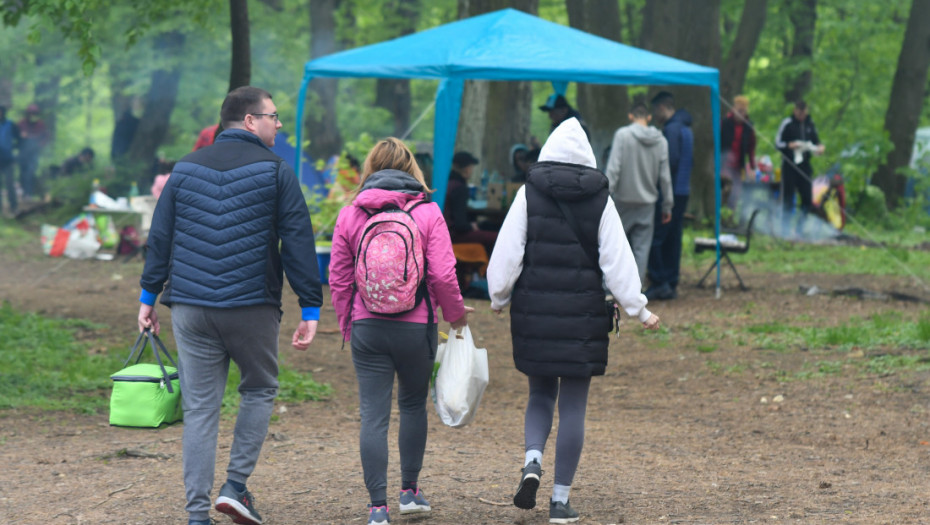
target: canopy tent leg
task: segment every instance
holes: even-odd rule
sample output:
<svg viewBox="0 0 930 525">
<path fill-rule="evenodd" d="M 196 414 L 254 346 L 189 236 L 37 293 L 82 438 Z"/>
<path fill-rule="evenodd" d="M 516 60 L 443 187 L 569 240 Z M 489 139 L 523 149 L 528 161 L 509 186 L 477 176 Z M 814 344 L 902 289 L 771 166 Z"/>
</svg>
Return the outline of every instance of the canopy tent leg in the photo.
<svg viewBox="0 0 930 525">
<path fill-rule="evenodd" d="M 718 299 L 721 297 L 721 267 L 720 263 L 721 257 L 720 243 L 721 213 L 722 198 L 721 193 L 721 164 L 720 141 L 720 116 L 719 73 L 716 73 L 717 79 L 714 83 L 710 85 L 710 91 L 713 133 L 714 139 L 714 182 L 715 204 L 715 228 L 717 275 L 715 297 Z"/>
<path fill-rule="evenodd" d="M 445 78 L 440 81 L 436 96 L 436 108 L 434 124 L 433 173 L 433 181 L 435 192 L 432 200 L 443 208 L 448 179 L 446 176 L 437 176 L 437 174 L 448 174 L 451 170 L 460 112 L 464 87 L 464 80 L 453 78 Z"/>
</svg>

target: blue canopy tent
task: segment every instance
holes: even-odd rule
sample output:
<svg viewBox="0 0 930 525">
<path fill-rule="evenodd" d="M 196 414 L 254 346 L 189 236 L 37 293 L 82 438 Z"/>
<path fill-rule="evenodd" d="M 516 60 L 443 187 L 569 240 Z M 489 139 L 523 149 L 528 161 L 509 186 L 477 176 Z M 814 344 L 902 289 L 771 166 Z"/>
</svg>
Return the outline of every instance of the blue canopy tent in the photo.
<svg viewBox="0 0 930 525">
<path fill-rule="evenodd" d="M 436 96 L 434 127 L 433 172 L 434 200 L 442 207 L 453 154 L 465 80 L 524 81 L 551 81 L 556 92 L 564 93 L 569 82 L 605 84 L 668 85 L 709 86 L 715 144 L 720 140 L 719 72 L 715 69 L 698 65 L 628 46 L 512 9 L 505 9 L 455 22 L 392 40 L 329 55 L 307 62 L 298 98 L 297 122 L 302 123 L 308 85 L 314 77 L 357 77 L 438 79 L 439 85 Z M 720 211 L 720 152 L 715 147 L 715 236 L 719 239 Z M 297 125 L 297 144 L 302 142 L 302 125 Z M 718 263 L 717 294 L 720 292 L 720 267 Z"/>
</svg>

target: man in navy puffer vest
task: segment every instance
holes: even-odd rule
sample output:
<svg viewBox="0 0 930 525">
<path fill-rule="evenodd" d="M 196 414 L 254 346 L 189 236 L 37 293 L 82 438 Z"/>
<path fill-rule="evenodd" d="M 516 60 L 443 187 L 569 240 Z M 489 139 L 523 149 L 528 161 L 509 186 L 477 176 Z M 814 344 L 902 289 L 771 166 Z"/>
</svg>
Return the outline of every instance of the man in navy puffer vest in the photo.
<svg viewBox="0 0 930 525">
<path fill-rule="evenodd" d="M 227 471 L 227 479 L 216 501 L 216 510 L 231 516 L 237 523 L 262 524 L 245 483 L 255 467 L 265 438 L 278 389 L 278 343 L 284 270 L 299 300 L 302 318 L 291 340 L 295 349 L 307 350 L 315 335 L 323 298 L 310 216 L 295 174 L 283 160 L 269 150 L 280 124 L 270 93 L 254 87 L 239 87 L 228 94 L 221 109 L 223 131 L 212 145 L 189 154 L 177 163 L 156 205 L 147 244 L 148 251 L 142 278 L 138 322 L 140 331 L 151 328 L 157 335 L 160 328 L 154 305 L 159 292 L 163 303 L 170 307 L 178 355 L 184 417 L 183 462 L 189 524 L 210 523 L 210 492 L 213 482 L 220 410 L 231 359 L 241 370 L 239 389 L 241 399 Z"/>
</svg>

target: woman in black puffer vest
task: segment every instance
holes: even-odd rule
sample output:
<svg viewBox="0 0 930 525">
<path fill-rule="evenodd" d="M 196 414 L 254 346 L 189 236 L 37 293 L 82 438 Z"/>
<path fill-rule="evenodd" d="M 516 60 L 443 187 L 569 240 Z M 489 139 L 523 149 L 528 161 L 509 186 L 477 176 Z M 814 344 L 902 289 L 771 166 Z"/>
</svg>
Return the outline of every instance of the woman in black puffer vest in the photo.
<svg viewBox="0 0 930 525">
<path fill-rule="evenodd" d="M 607 178 L 597 169 L 594 154 L 577 119 L 568 119 L 553 132 L 542 149 L 538 163 L 531 167 L 527 183 L 517 194 L 505 220 L 489 264 L 488 280 L 493 309 L 498 312 L 509 302 L 515 367 L 528 376 L 529 392 L 525 425 L 525 463 L 513 504 L 521 508 L 534 508 L 541 474 L 541 461 L 558 400 L 560 420 L 558 432 L 553 492 L 550 502 L 550 520 L 558 524 L 577 521 L 578 515 L 569 504 L 569 493 L 584 442 L 584 422 L 590 378 L 606 372 L 608 339 L 604 284 L 628 314 L 637 318 L 649 329 L 658 329 L 659 319 L 647 310 L 636 264 L 613 201 L 609 198 Z"/>
</svg>

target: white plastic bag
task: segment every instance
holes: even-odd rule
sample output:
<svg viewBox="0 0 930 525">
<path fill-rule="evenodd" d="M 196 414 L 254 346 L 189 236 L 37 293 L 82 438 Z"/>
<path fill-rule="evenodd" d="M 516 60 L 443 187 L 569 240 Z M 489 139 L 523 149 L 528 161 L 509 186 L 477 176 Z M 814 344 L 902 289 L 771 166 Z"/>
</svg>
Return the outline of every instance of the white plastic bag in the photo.
<svg viewBox="0 0 930 525">
<path fill-rule="evenodd" d="M 476 348 L 469 327 L 465 326 L 461 331 L 451 330 L 448 341 L 438 346 L 436 360 L 439 365 L 434 384 L 433 400 L 437 411 L 444 424 L 456 428 L 462 427 L 474 420 L 481 398 L 489 380 L 487 353 L 485 348 Z"/>
</svg>

